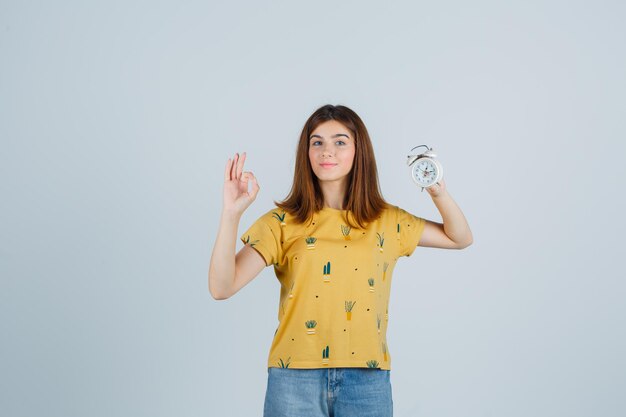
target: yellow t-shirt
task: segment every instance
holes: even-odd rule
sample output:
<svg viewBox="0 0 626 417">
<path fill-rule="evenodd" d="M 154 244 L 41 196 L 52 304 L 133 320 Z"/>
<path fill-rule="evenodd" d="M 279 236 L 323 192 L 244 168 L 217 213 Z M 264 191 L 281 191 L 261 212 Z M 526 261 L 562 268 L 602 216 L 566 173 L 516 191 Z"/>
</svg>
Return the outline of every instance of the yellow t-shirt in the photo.
<svg viewBox="0 0 626 417">
<path fill-rule="evenodd" d="M 278 316 L 279 322 L 268 357 L 268 367 L 284 367 L 305 369 L 331 367 L 355 367 L 391 369 L 391 358 L 386 339 L 389 296 L 393 269 L 399 256 L 410 256 L 419 242 L 426 220 L 415 216 L 396 206 L 391 205 L 364 229 L 350 228 L 344 220 L 347 211 L 327 208 L 317 212 L 308 224 L 298 224 L 290 214 L 276 207 L 259 217 L 241 237 L 243 244 L 249 244 L 261 254 L 268 266 L 272 264 L 281 286 Z"/>
</svg>

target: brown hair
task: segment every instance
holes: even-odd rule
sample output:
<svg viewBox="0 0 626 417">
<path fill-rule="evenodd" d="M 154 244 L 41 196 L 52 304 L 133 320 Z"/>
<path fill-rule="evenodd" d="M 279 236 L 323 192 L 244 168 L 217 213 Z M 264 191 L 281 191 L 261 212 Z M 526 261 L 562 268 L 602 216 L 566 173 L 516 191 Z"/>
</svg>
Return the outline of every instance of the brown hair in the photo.
<svg viewBox="0 0 626 417">
<path fill-rule="evenodd" d="M 309 146 L 309 137 L 320 124 L 330 120 L 338 121 L 351 131 L 355 141 L 355 152 L 354 161 L 348 179 L 348 187 L 344 199 L 343 206 L 354 219 L 359 228 L 363 228 L 370 222 L 379 216 L 383 210 L 389 206 L 382 196 L 379 184 L 376 164 L 373 149 L 369 135 L 361 118 L 352 110 L 345 106 L 327 104 L 316 110 L 307 120 L 302 130 L 297 148 L 294 175 L 292 186 L 288 196 L 281 202 L 273 201 L 277 206 L 294 216 L 300 224 L 312 219 L 314 213 L 322 209 L 324 204 L 323 197 L 317 178 L 314 173 L 308 156 Z M 347 217 L 345 221 L 352 227 L 356 227 Z"/>
</svg>

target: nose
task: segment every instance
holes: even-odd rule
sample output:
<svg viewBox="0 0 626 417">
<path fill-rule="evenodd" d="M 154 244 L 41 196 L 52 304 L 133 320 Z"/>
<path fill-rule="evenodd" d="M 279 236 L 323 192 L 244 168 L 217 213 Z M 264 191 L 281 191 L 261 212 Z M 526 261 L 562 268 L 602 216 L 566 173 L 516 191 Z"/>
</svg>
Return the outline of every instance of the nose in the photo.
<svg viewBox="0 0 626 417">
<path fill-rule="evenodd" d="M 330 144 L 324 144 L 323 146 L 322 153 L 322 157 L 328 157 L 332 156 L 332 149 Z"/>
</svg>

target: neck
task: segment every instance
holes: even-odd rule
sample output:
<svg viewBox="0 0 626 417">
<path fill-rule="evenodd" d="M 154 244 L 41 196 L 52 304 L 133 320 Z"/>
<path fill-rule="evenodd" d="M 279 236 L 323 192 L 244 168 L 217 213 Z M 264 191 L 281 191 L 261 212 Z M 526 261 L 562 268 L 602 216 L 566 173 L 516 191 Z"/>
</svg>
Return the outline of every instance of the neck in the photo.
<svg viewBox="0 0 626 417">
<path fill-rule="evenodd" d="M 343 210 L 344 209 L 343 204 L 346 191 L 347 187 L 347 181 L 320 181 L 319 183 L 324 199 L 324 207 L 326 207 Z"/>
</svg>

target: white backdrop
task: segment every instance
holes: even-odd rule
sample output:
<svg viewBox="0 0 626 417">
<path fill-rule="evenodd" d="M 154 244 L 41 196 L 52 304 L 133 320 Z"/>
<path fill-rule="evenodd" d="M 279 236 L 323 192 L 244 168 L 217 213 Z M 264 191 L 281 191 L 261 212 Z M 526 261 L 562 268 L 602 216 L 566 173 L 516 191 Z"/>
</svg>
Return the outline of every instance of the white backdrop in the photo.
<svg viewBox="0 0 626 417">
<path fill-rule="evenodd" d="M 307 117 L 322 104 L 345 104 L 363 117 L 373 141 L 384 198 L 417 215 L 436 221 L 441 220 L 429 196 L 413 185 L 404 159 L 411 148 L 424 142 L 435 147 L 444 166 L 448 189 L 468 217 L 475 243 L 463 252 L 418 248 L 410 258 L 401 258 L 394 273 L 388 335 L 395 416 L 438 417 L 614 417 L 626 415 L 625 283 L 620 269 L 624 255 L 623 188 L 625 144 L 626 7 L 621 1 L 480 1 L 474 2 L 289 2 L 110 1 L 106 2 L 0 1 L 0 408 L 5 416 L 261 416 L 267 378 L 266 359 L 277 322 L 279 285 L 270 267 L 228 301 L 212 300 L 207 287 L 207 269 L 219 221 L 224 165 L 235 152 L 248 152 L 247 168 L 258 176 L 261 193 L 242 218 L 239 233 L 290 190 L 297 138 Z"/>
</svg>

